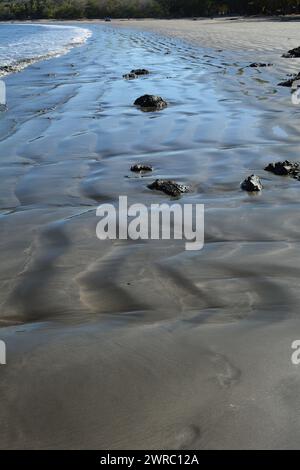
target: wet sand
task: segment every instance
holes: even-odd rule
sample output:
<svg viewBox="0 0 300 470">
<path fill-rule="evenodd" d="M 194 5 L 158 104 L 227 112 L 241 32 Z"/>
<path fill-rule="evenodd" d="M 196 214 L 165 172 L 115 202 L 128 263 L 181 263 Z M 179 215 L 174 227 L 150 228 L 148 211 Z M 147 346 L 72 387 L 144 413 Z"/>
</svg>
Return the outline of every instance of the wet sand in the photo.
<svg viewBox="0 0 300 470">
<path fill-rule="evenodd" d="M 299 60 L 282 59 L 280 54 L 300 44 L 299 23 L 255 22 L 255 39 L 235 21 L 226 34 L 221 27 L 219 39 L 202 42 L 175 22 L 169 22 L 173 38 L 165 23 L 145 21 L 134 24 L 86 24 L 94 33 L 87 43 L 62 57 L 36 64 L 19 74 L 7 76 L 8 111 L 0 115 L 1 291 L 0 338 L 7 343 L 7 366 L 0 366 L 0 448 L 192 449 L 231 448 L 297 448 L 300 435 L 299 408 L 299 369 L 291 363 L 291 343 L 300 337 L 299 304 L 299 218 L 297 212 L 300 182 L 267 174 L 263 169 L 270 161 L 299 159 L 299 106 L 292 105 L 289 90 L 276 86 L 289 73 L 298 72 Z M 149 204 L 169 201 L 167 196 L 147 190 L 147 184 L 157 178 L 172 178 L 191 186 L 192 192 L 181 197 L 181 202 L 205 203 L 206 241 L 203 251 L 187 253 L 181 241 L 101 241 L 96 239 L 96 207 L 103 202 L 117 203 L 119 195 L 127 195 L 130 202 Z M 170 103 L 168 108 L 158 113 L 143 113 L 131 104 L 143 93 L 160 94 Z M 253 172 L 261 177 L 265 190 L 254 197 L 240 190 L 240 181 Z M 129 178 L 131 165 L 138 162 L 154 165 L 154 173 L 144 178 Z M 137 67 L 150 68 L 150 76 L 125 82 L 121 75 Z M 261 61 L 275 64 L 265 69 L 250 69 L 248 64 Z M 241 38 L 239 47 L 232 48 L 226 41 L 228 36 Z M 205 22 L 188 22 L 194 29 Z"/>
</svg>

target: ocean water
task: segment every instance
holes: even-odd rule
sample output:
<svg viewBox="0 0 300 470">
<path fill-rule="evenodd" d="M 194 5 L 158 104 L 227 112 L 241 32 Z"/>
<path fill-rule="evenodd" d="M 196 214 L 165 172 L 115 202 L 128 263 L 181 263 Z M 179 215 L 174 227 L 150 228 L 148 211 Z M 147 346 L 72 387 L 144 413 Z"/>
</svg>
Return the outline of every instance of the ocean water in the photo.
<svg viewBox="0 0 300 470">
<path fill-rule="evenodd" d="M 66 25 L 22 24 L 0 24 L 0 76 L 20 70 L 37 61 L 66 53 L 71 47 L 82 44 L 92 34 L 89 30 L 84 28 Z"/>
</svg>

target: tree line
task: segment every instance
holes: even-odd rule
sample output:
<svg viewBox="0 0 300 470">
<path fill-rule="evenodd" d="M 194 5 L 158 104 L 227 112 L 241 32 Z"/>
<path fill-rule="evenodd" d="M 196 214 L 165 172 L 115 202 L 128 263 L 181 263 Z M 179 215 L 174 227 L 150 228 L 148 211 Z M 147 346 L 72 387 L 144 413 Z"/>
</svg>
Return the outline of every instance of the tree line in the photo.
<svg viewBox="0 0 300 470">
<path fill-rule="evenodd" d="M 196 16 L 233 15 L 282 15 L 294 13 L 300 13 L 300 0 L 0 0 L 0 20 L 50 19 L 69 19 L 114 17 L 119 18 L 166 17 L 191 17 Z"/>
</svg>

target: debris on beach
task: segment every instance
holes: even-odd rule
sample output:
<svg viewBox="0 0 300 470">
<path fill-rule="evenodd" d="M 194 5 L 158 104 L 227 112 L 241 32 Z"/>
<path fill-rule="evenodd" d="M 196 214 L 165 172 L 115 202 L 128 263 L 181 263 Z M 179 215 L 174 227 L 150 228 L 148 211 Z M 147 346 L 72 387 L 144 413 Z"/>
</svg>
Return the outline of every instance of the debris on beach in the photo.
<svg viewBox="0 0 300 470">
<path fill-rule="evenodd" d="M 281 57 L 288 58 L 300 58 L 300 47 L 299 47 L 292 49 L 288 51 L 288 53 L 283 54 L 283 56 Z"/>
<path fill-rule="evenodd" d="M 263 188 L 262 184 L 259 177 L 255 175 L 251 175 L 242 182 L 241 185 L 242 190 L 250 192 L 258 192 L 262 190 Z"/>
<path fill-rule="evenodd" d="M 290 88 L 294 86 L 295 81 L 300 80 L 300 73 L 293 75 L 292 76 L 292 77 L 287 80 L 284 81 L 279 83 L 278 86 L 286 87 L 290 87 Z"/>
<path fill-rule="evenodd" d="M 145 94 L 147 95 L 142 96 L 135 101 L 134 104 L 135 105 L 147 110 L 160 110 L 164 108 L 168 105 L 166 101 L 162 98 L 158 96 L 151 95 Z"/>
<path fill-rule="evenodd" d="M 146 69 L 134 69 L 129 73 L 134 74 L 137 76 L 141 76 L 150 74 L 150 72 Z"/>
<path fill-rule="evenodd" d="M 182 184 L 180 184 L 170 180 L 162 180 L 158 179 L 151 184 L 147 186 L 149 189 L 154 190 L 161 191 L 168 195 L 173 197 L 177 197 L 184 193 L 190 192 L 189 191 L 189 187 L 186 186 Z"/>
<path fill-rule="evenodd" d="M 134 164 L 136 165 L 131 166 L 131 171 L 134 172 L 138 173 L 147 172 L 151 172 L 153 171 L 153 167 L 150 165 L 138 164 Z"/>
<path fill-rule="evenodd" d="M 276 175 L 283 176 L 290 176 L 296 179 L 300 179 L 300 164 L 297 162 L 291 162 L 287 160 L 282 162 L 270 163 L 265 169 L 265 171 L 271 172 Z"/>
<path fill-rule="evenodd" d="M 253 63 L 249 65 L 249 67 L 254 68 L 270 67 L 274 65 L 270 63 Z"/>
</svg>

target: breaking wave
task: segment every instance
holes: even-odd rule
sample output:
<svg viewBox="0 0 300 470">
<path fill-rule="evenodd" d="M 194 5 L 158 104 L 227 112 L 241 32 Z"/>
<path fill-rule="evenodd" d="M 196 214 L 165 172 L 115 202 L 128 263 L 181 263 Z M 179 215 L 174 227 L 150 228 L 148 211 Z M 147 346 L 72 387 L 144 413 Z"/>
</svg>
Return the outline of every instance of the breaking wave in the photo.
<svg viewBox="0 0 300 470">
<path fill-rule="evenodd" d="M 4 76 L 11 73 L 18 72 L 30 65 L 41 60 L 45 60 L 65 54 L 73 47 L 79 46 L 85 42 L 93 34 L 90 30 L 85 28 L 66 25 L 26 24 L 0 24 L 0 76 Z"/>
</svg>

